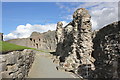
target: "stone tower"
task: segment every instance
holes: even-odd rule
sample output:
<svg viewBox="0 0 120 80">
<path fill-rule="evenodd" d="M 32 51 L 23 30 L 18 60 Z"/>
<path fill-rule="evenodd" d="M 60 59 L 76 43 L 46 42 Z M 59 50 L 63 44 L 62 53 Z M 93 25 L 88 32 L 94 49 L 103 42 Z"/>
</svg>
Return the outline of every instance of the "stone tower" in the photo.
<svg viewBox="0 0 120 80">
<path fill-rule="evenodd" d="M 0 40 L 3 41 L 3 33 L 0 33 Z"/>
</svg>

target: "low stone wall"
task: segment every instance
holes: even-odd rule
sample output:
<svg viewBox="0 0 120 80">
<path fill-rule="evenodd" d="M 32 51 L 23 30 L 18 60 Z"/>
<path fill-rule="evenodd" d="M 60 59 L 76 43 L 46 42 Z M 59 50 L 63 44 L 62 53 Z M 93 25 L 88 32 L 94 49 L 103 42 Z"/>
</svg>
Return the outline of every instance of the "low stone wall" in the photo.
<svg viewBox="0 0 120 80">
<path fill-rule="evenodd" d="M 34 60 L 35 51 L 28 49 L 26 49 L 22 51 L 15 51 L 6 53 L 8 54 L 0 55 L 0 60 L 1 58 L 0 63 L 0 72 L 1 78 L 3 78 L 4 80 L 4 78 L 19 79 L 17 78 L 22 79 L 26 77 L 27 77 L 29 70 Z"/>
</svg>

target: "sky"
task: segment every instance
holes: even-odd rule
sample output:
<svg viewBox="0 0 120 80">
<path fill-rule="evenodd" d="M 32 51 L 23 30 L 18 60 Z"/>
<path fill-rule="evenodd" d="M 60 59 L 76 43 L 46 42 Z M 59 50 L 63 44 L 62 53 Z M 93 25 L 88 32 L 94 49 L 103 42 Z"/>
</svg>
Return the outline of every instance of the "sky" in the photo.
<svg viewBox="0 0 120 80">
<path fill-rule="evenodd" d="M 2 31 L 4 34 L 4 40 L 6 40 L 18 38 L 28 38 L 33 31 L 42 32 L 40 33 L 45 32 L 49 30 L 55 30 L 57 22 L 62 21 L 64 25 L 64 26 L 70 22 L 71 20 L 72 22 L 72 16 L 75 10 L 79 8 L 86 8 L 89 12 L 92 18 L 91 19 L 92 25 L 92 29 L 95 30 L 102 28 L 104 26 L 113 22 L 118 21 L 118 3 L 116 2 L 2 2 Z"/>
</svg>

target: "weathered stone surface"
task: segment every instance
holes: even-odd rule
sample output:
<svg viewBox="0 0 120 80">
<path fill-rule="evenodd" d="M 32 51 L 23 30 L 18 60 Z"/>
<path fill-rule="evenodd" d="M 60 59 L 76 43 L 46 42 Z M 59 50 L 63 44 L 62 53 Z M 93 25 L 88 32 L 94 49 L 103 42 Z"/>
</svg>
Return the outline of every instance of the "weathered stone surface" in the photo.
<svg viewBox="0 0 120 80">
<path fill-rule="evenodd" d="M 4 55 L 0 55 L 0 63 L 5 62 L 6 62 L 6 59 Z"/>
<path fill-rule="evenodd" d="M 16 63 L 16 58 L 13 52 L 9 52 L 11 53 L 6 54 L 7 61 L 6 62 L 7 65 L 12 65 Z"/>
<path fill-rule="evenodd" d="M 5 62 L 1 63 L 0 64 L 0 73 L 2 71 L 6 71 L 7 70 L 7 66 Z"/>
<path fill-rule="evenodd" d="M 32 50 L 28 49 L 26 49 L 22 51 L 16 51 L 10 52 L 6 54 L 0 55 L 2 61 L 0 63 L 0 72 L 2 76 L 2 78 L 11 78 L 12 79 L 23 78 L 27 77 L 29 70 L 34 60 L 34 56 L 36 52 Z"/>
<path fill-rule="evenodd" d="M 95 64 L 94 62 L 96 69 L 91 73 L 93 73 L 92 77 L 99 78 L 120 78 L 120 70 L 119 72 L 120 68 L 120 53 L 119 55 L 120 51 L 120 30 L 119 26 L 120 24 L 120 20 L 119 22 L 115 22 L 106 26 L 98 31 L 97 32 L 94 38 L 93 39 L 94 47 L 93 47 L 94 49 L 93 54 L 92 54 L 95 59 L 96 59 Z"/>
<path fill-rule="evenodd" d="M 22 73 L 21 72 L 19 75 L 18 73 L 18 79 L 24 78 L 23 77 Z"/>
<path fill-rule="evenodd" d="M 61 30 L 58 29 L 58 25 L 57 27 L 56 34 L 58 30 L 60 34 L 61 33 L 59 37 L 61 37 L 61 35 L 63 35 L 62 38 L 64 40 L 58 40 L 58 42 L 56 52 L 57 53 L 60 55 L 60 65 L 67 71 L 72 71 L 80 75 L 81 76 L 82 74 L 82 77 L 86 77 L 86 75 L 83 76 L 83 74 L 78 72 L 78 70 L 82 68 L 81 66 L 84 65 L 90 65 L 90 69 L 94 70 L 94 66 L 93 62 L 95 61 L 93 57 L 92 58 L 91 54 L 93 50 L 92 35 L 91 27 L 91 23 L 90 21 L 91 17 L 86 9 L 82 8 L 78 9 L 74 12 L 73 17 L 73 21 L 71 22 Z M 63 28 L 61 27 L 60 27 L 61 29 Z M 85 71 L 86 71 L 87 70 L 82 70 Z M 87 72 L 83 72 L 85 73 Z"/>
<path fill-rule="evenodd" d="M 18 70 L 18 66 L 16 64 L 12 66 L 7 66 L 8 70 L 8 71 L 13 72 L 19 71 Z"/>
<path fill-rule="evenodd" d="M 22 58 L 18 60 L 17 63 L 18 67 L 21 67 L 22 66 L 24 62 Z"/>
<path fill-rule="evenodd" d="M 12 76 L 12 79 L 16 79 L 18 74 L 16 73 L 11 73 L 10 76 Z"/>
<path fill-rule="evenodd" d="M 9 71 L 3 71 L 2 73 L 1 71 L 2 78 L 12 78 L 12 76 L 11 76 Z"/>
<path fill-rule="evenodd" d="M 62 22 L 58 22 L 57 24 L 56 35 L 57 43 L 61 42 L 62 41 L 63 33 L 63 27 L 62 29 L 63 23 Z"/>
<path fill-rule="evenodd" d="M 19 69 L 22 73 L 24 77 L 26 72 L 25 70 L 26 70 L 25 66 L 25 65 L 23 66 Z"/>
</svg>

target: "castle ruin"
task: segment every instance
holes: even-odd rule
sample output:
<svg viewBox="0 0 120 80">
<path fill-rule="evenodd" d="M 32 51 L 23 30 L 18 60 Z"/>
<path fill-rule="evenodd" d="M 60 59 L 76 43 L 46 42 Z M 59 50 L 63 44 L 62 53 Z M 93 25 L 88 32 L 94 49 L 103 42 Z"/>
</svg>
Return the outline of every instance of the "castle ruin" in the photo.
<svg viewBox="0 0 120 80">
<path fill-rule="evenodd" d="M 3 41 L 3 33 L 0 33 L 0 40 Z"/>
<path fill-rule="evenodd" d="M 59 64 L 58 68 L 59 70 L 62 69 L 69 72 L 73 72 L 73 73 L 77 74 L 83 78 L 91 78 L 89 79 L 96 78 L 120 78 L 120 53 L 119 55 L 120 51 L 120 21 L 112 23 L 96 31 L 92 31 L 92 25 L 90 21 L 91 17 L 89 13 L 86 9 L 82 8 L 80 8 L 76 10 L 73 15 L 73 20 L 68 24 L 64 27 L 62 22 L 58 22 L 56 31 L 50 31 L 43 33 L 33 32 L 29 38 L 18 39 L 10 40 L 6 41 L 12 43 L 19 45 L 26 46 L 39 49 L 42 50 L 54 51 L 56 50 L 55 54 L 57 55 L 57 60 L 59 60 Z M 2 36 L 1 39 L 2 41 Z"/>
</svg>

